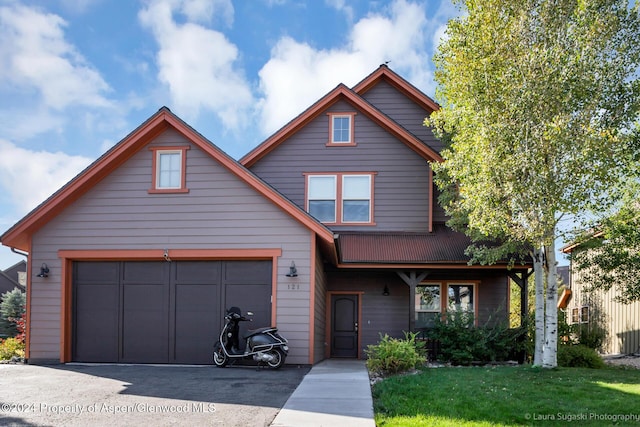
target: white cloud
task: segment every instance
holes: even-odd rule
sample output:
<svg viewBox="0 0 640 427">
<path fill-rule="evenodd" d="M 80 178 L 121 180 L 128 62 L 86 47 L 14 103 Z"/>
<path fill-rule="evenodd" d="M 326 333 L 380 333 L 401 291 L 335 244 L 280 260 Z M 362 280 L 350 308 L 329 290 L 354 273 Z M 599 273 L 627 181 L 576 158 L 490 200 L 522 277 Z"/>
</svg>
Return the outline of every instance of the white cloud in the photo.
<svg viewBox="0 0 640 427">
<path fill-rule="evenodd" d="M 112 103 L 103 95 L 111 89 L 97 70 L 91 67 L 75 48 L 65 40 L 64 29 L 66 22 L 57 15 L 44 13 L 36 9 L 17 4 L 0 8 L 0 81 L 27 92 L 35 90 L 41 97 L 45 107 L 59 110 L 72 106 L 109 107 Z"/>
<path fill-rule="evenodd" d="M 430 65 L 430 53 L 426 51 L 426 39 L 435 25 L 426 18 L 424 6 L 402 0 L 395 0 L 384 13 L 370 14 L 356 22 L 344 47 L 324 50 L 317 50 L 304 43 L 298 42 L 288 37 L 281 38 L 272 49 L 271 58 L 259 72 L 260 86 L 263 96 L 259 103 L 262 130 L 266 133 L 273 132 L 341 82 L 351 87 L 370 73 L 380 64 L 389 61 L 392 68 L 428 94 L 434 93 L 433 74 Z M 336 8 L 341 4 L 339 0 L 331 0 Z"/>
<path fill-rule="evenodd" d="M 347 0 L 325 0 L 326 4 L 345 14 L 346 17 L 349 22 L 353 22 L 354 12 L 353 7 L 347 5 Z"/>
<path fill-rule="evenodd" d="M 156 0 L 150 3 L 138 14 L 142 24 L 151 30 L 159 46 L 157 55 L 158 79 L 168 87 L 172 100 L 180 114 L 192 118 L 198 116 L 202 110 L 213 111 L 222 121 L 226 128 L 236 129 L 246 118 L 248 112 L 253 104 L 253 98 L 249 86 L 242 73 L 234 67 L 239 55 L 237 47 L 221 33 L 190 21 L 203 22 L 219 15 L 229 24 L 233 17 L 233 9 L 229 1 L 208 2 L 203 1 Z M 177 23 L 173 15 L 178 13 L 182 13 L 188 22 L 181 24 Z"/>
<path fill-rule="evenodd" d="M 91 163 L 92 159 L 80 156 L 72 156 L 61 152 L 33 151 L 19 147 L 8 141 L 0 139 L 0 184 L 4 193 L 8 194 L 14 206 L 14 210 L 21 214 L 27 213 L 56 191 Z"/>
</svg>

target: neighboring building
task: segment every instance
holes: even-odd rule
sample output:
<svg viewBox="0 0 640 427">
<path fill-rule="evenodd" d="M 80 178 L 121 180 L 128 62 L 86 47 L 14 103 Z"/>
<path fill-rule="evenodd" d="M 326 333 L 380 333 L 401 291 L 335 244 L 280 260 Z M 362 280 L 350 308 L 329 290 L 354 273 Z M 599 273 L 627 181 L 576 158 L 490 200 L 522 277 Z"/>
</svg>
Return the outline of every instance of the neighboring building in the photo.
<svg viewBox="0 0 640 427">
<path fill-rule="evenodd" d="M 255 312 L 253 327 L 274 323 L 291 344 L 287 363 L 314 364 L 327 357 L 363 357 L 366 346 L 378 342 L 380 332 L 401 337 L 403 331 L 421 329 L 446 310 L 470 310 L 479 322 L 507 320 L 509 311 L 509 276 L 523 284 L 530 266 L 468 266 L 468 238 L 445 227 L 445 214 L 438 204 L 429 161 L 440 161 L 441 144 L 422 122 L 438 105 L 383 64 L 352 89 L 339 85 L 239 161 L 235 161 L 164 107 L 8 231 L 1 238 L 3 244 L 29 252 L 28 359 L 32 362 L 53 360 L 111 362 L 211 363 L 212 347 L 222 325 L 224 309 L 234 305 Z M 43 263 L 49 267 L 48 277 L 36 277 Z"/>
<path fill-rule="evenodd" d="M 566 304 L 567 322 L 571 324 L 595 325 L 603 327 L 607 334 L 602 350 L 602 354 L 611 355 L 640 353 L 640 300 L 630 304 L 623 304 L 614 300 L 618 292 L 615 283 L 609 291 L 598 290 L 586 292 L 585 288 L 586 284 L 579 271 L 570 268 L 571 278 L 571 292 Z M 576 245 L 569 245 L 562 249 L 566 254 L 581 249 Z"/>
<path fill-rule="evenodd" d="M 14 265 L 4 270 L 5 271 L 0 270 L 0 295 L 17 288 L 23 292 L 26 290 L 26 270 L 27 266 L 25 261 L 20 261 Z"/>
</svg>

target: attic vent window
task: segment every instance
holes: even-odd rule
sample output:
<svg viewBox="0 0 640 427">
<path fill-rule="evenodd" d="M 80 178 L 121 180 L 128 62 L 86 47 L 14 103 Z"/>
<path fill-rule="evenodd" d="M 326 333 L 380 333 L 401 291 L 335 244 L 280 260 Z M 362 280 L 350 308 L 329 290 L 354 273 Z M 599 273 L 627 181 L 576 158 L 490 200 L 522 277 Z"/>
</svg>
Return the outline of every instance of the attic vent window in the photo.
<svg viewBox="0 0 640 427">
<path fill-rule="evenodd" d="M 153 178 L 152 187 L 148 193 L 181 193 L 188 192 L 186 185 L 186 152 L 190 147 L 184 146 L 182 147 L 151 147 L 150 149 L 153 153 L 153 163 L 152 167 L 153 173 Z"/>
<path fill-rule="evenodd" d="M 329 113 L 329 141 L 326 146 L 351 146 L 355 145 L 354 132 L 354 123 L 355 113 Z"/>
</svg>

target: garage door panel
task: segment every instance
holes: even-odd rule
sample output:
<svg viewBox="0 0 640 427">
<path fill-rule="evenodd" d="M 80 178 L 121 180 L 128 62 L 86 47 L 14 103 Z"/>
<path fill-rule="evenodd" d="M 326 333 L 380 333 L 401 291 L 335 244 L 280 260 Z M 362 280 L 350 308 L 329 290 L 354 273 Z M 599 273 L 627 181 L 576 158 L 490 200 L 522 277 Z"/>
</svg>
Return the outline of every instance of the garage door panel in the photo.
<svg viewBox="0 0 640 427">
<path fill-rule="evenodd" d="M 167 274 L 169 263 L 162 261 L 150 261 L 146 262 L 125 262 L 123 268 L 123 278 L 126 283 L 165 283 L 167 279 Z"/>
<path fill-rule="evenodd" d="M 253 284 L 259 285 L 262 284 L 271 284 L 272 279 L 271 275 L 272 269 L 272 263 L 264 261 L 227 261 L 225 265 L 224 284 L 242 284 L 244 285 Z"/>
<path fill-rule="evenodd" d="M 256 329 L 260 327 L 271 326 L 271 287 L 262 285 L 225 285 L 227 308 L 234 306 L 240 307 L 244 316 L 249 311 L 253 312 L 252 322 L 240 322 L 240 336 L 243 337 L 248 329 Z M 244 349 L 243 342 L 240 349 Z"/>
<path fill-rule="evenodd" d="M 130 362 L 152 361 L 156 363 L 164 363 L 168 362 L 168 301 L 168 286 L 164 284 L 124 284 L 123 308 L 123 360 Z"/>
<path fill-rule="evenodd" d="M 175 308 L 175 363 L 210 363 L 213 345 L 220 330 L 219 309 L 220 304 L 219 291 L 219 285 L 176 285 Z"/>
<path fill-rule="evenodd" d="M 78 283 L 82 283 L 83 285 L 100 284 L 114 284 L 118 283 L 120 271 L 119 267 L 120 263 L 118 262 L 83 262 L 81 263 L 75 263 L 74 277 Z"/>
<path fill-rule="evenodd" d="M 76 313 L 76 336 L 86 337 L 79 341 L 75 344 L 75 360 L 87 362 L 101 362 L 117 360 L 118 354 L 118 316 L 119 310 L 117 285 L 93 285 L 79 287 L 76 297 L 76 303 L 80 308 Z"/>
<path fill-rule="evenodd" d="M 176 279 L 177 283 L 202 284 L 218 284 L 220 281 L 220 271 L 222 266 L 222 262 L 202 261 L 180 261 L 175 265 Z"/>
</svg>

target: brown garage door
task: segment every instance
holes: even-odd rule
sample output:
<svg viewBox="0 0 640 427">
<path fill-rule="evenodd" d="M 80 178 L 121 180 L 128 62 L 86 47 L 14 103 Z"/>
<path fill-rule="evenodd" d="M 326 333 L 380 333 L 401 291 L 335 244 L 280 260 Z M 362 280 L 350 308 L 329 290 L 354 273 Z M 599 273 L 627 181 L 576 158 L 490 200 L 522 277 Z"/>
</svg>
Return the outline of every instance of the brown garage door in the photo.
<svg viewBox="0 0 640 427">
<path fill-rule="evenodd" d="M 74 293 L 74 319 L 73 360 L 81 362 L 166 363 L 211 364 L 212 348 L 222 325 L 224 310 L 233 305 L 254 313 L 252 327 L 269 326 L 271 317 L 271 261 L 200 261 L 154 262 L 123 261 L 119 262 L 75 262 L 73 271 Z"/>
</svg>

